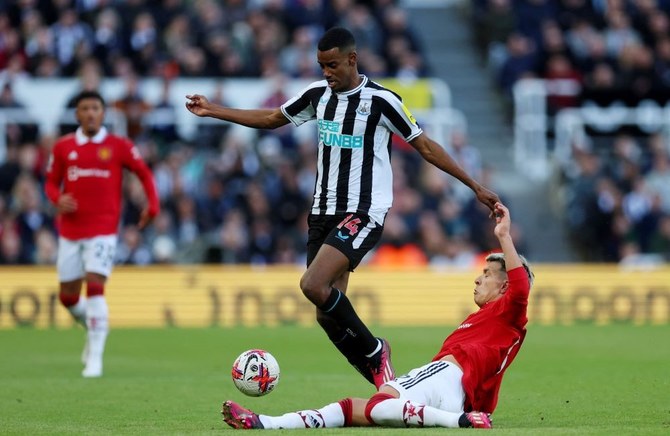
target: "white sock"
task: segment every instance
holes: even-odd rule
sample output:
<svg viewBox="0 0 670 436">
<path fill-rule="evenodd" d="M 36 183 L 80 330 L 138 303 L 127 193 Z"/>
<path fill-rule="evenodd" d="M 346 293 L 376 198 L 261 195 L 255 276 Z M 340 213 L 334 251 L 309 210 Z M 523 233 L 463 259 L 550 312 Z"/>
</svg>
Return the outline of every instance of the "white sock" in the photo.
<svg viewBox="0 0 670 436">
<path fill-rule="evenodd" d="M 344 414 L 342 408 L 339 403 L 332 403 L 320 409 L 305 410 L 296 412 L 287 413 L 281 416 L 275 417 L 264 415 L 259 415 L 260 421 L 266 429 L 289 429 L 312 428 L 335 428 L 344 426 Z"/>
<path fill-rule="evenodd" d="M 108 332 L 108 307 L 104 295 L 95 295 L 87 299 L 86 316 L 86 322 L 88 330 L 88 334 L 89 348 L 88 352 L 89 358 L 102 359 Z"/>
<path fill-rule="evenodd" d="M 76 321 L 84 327 L 87 328 L 86 321 L 86 311 L 87 303 L 86 305 L 87 299 L 84 297 L 80 297 L 76 304 L 75 304 L 66 308 L 71 314 Z"/>
<path fill-rule="evenodd" d="M 438 427 L 459 428 L 458 421 L 463 412 L 455 413 L 445 411 L 410 400 L 404 400 L 392 398 L 382 401 L 375 405 L 371 411 L 370 415 L 374 422 L 379 425 L 393 427 Z"/>
</svg>

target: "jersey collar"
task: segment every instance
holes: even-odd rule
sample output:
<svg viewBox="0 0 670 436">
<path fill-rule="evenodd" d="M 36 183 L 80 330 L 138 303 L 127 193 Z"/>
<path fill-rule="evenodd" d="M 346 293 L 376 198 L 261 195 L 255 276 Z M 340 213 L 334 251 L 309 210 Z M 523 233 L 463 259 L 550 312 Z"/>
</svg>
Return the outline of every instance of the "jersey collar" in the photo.
<svg viewBox="0 0 670 436">
<path fill-rule="evenodd" d="M 368 80 L 367 76 L 363 75 L 364 74 L 359 74 L 360 79 L 361 77 L 361 83 L 354 89 L 347 91 L 335 93 L 338 95 L 345 96 L 357 93 L 358 92 L 365 86 Z"/>
<path fill-rule="evenodd" d="M 87 137 L 83 132 L 80 126 L 75 133 L 75 137 L 77 145 L 83 145 L 89 142 L 92 142 L 98 144 L 104 141 L 108 134 L 106 127 L 102 126 L 98 133 L 91 138 Z"/>
</svg>

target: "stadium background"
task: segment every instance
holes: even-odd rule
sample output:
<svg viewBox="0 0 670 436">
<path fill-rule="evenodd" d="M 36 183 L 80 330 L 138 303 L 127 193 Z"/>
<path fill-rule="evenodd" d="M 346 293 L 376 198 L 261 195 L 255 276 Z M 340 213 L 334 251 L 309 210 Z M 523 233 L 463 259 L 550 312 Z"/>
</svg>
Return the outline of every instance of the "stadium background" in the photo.
<svg viewBox="0 0 670 436">
<path fill-rule="evenodd" d="M 218 406 L 229 397 L 271 414 L 307 408 L 350 395 L 370 396 L 369 387 L 339 356 L 312 320 L 312 310 L 296 286 L 304 267 L 305 212 L 313 186 L 315 134 L 311 126 L 264 133 L 195 118 L 183 108 L 185 93 L 201 92 L 240 107 L 277 106 L 303 83 L 319 76 L 313 53 L 322 28 L 341 23 L 356 32 L 363 72 L 401 93 L 423 126 L 474 175 L 499 193 L 512 209 L 517 244 L 536 268 L 537 277 L 529 308 L 530 328 L 524 347 L 506 377 L 495 417 L 496 432 L 511 434 L 668 434 L 669 418 L 667 363 L 670 359 L 670 243 L 667 91 L 670 54 L 666 0 L 332 0 L 0 0 L 0 411 L 0 428 L 7 434 L 221 434 Z M 406 144 L 394 142 L 395 203 L 381 244 L 352 277 L 349 295 L 374 332 L 392 340 L 395 366 L 402 373 L 425 362 L 466 312 L 474 310 L 470 290 L 484 254 L 494 247 L 490 221 L 463 188 L 426 167 Z M 56 136 L 74 128 L 68 101 L 80 88 L 99 87 L 108 101 L 108 125 L 132 137 L 155 172 L 164 212 L 145 233 L 134 227 L 142 197 L 135 180 L 128 179 L 117 265 L 108 287 L 112 329 L 105 361 L 105 377 L 92 383 L 79 377 L 78 355 L 84 333 L 58 304 L 53 213 L 42 192 L 45 161 Z M 252 347 L 269 348 L 281 362 L 283 379 L 277 391 L 250 404 L 229 382 L 229 365 L 242 350 Z M 330 430 L 328 434 L 363 434 L 361 429 Z M 406 430 L 381 429 L 377 434 L 406 434 Z"/>
<path fill-rule="evenodd" d="M 225 293 L 230 289 L 262 289 L 272 282 L 295 299 L 297 278 L 304 262 L 305 215 L 313 189 L 316 134 L 308 127 L 259 132 L 193 116 L 183 108 L 184 94 L 198 92 L 235 107 L 275 107 L 319 74 L 313 53 L 322 28 L 341 23 L 357 35 L 362 71 L 401 94 L 426 130 L 446 147 L 471 174 L 501 194 L 514 213 L 516 245 L 536 265 L 563 264 L 538 277 L 538 285 L 558 290 L 561 308 L 586 307 L 593 303 L 599 322 L 622 318 L 642 322 L 667 322 L 669 309 L 667 262 L 670 258 L 670 167 L 667 116 L 657 116 L 664 106 L 667 3 L 646 2 L 600 4 L 577 0 L 506 0 L 462 2 L 323 1 L 65 1 L 57 2 L 29 1 L 3 5 L 0 12 L 0 263 L 7 265 L 54 265 L 56 244 L 54 211 L 43 195 L 44 166 L 54 139 L 74 128 L 69 99 L 81 89 L 99 88 L 108 102 L 108 127 L 133 139 L 155 173 L 163 210 L 152 227 L 140 233 L 134 225 L 143 199 L 137 180 L 128 177 L 116 264 L 142 267 L 119 269 L 108 285 L 115 323 L 133 325 L 122 313 L 134 311 L 132 297 L 161 306 L 164 296 L 133 277 L 170 272 L 181 278 L 185 265 L 226 264 L 227 268 L 205 267 L 197 274 Z M 366 258 L 351 283 L 375 290 L 370 319 L 383 324 L 425 322 L 431 303 L 408 306 L 401 289 L 385 284 L 406 283 L 411 292 L 443 293 L 454 314 L 440 319 L 452 325 L 467 309 L 465 290 L 486 253 L 496 248 L 491 222 L 468 190 L 426 165 L 408 145 L 396 140 L 394 144 L 395 200 L 380 246 Z M 30 324 L 33 296 L 42 304 L 34 325 L 63 325 L 59 308 L 44 321 L 44 305 L 53 300 L 48 268 L 4 269 L 0 295 L 1 325 Z M 389 273 L 374 271 L 400 267 L 426 270 L 408 280 L 388 280 Z M 595 303 L 571 300 L 580 282 L 604 299 Z M 644 113 L 625 122 L 610 109 L 623 106 Z M 26 271 L 40 271 L 39 286 L 20 281 Z M 606 274 L 612 285 L 601 279 L 599 263 L 611 264 Z M 610 88 L 601 83 L 605 68 L 612 70 Z M 190 304 L 177 287 L 172 292 L 179 304 Z M 295 270 L 284 283 L 276 271 Z M 181 323 L 166 317 L 151 324 Z M 645 316 L 645 304 L 661 308 Z M 578 123 L 562 123 L 568 114 Z M 237 318 L 226 315 L 222 326 Z M 634 270 L 655 271 L 650 277 Z"/>
</svg>

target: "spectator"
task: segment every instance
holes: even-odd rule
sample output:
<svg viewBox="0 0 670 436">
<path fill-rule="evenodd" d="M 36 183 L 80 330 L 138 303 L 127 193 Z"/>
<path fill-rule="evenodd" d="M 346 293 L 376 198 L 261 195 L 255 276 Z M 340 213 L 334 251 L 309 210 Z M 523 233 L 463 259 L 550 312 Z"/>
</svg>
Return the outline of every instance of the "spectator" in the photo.
<svg viewBox="0 0 670 436">
<path fill-rule="evenodd" d="M 94 31 L 94 43 L 93 54 L 95 58 L 103 61 L 103 65 L 107 68 L 113 61 L 116 57 L 121 55 L 123 51 L 123 45 L 121 29 L 121 21 L 117 12 L 112 8 L 106 8 L 100 12 L 96 19 Z M 111 74 L 111 70 L 105 70 L 106 74 Z"/>
<path fill-rule="evenodd" d="M 127 134 L 130 139 L 134 141 L 138 139 L 145 131 L 145 126 L 143 122 L 144 116 L 151 110 L 151 106 L 140 93 L 139 79 L 134 73 L 125 78 L 125 93 L 121 98 L 113 102 L 113 107 L 121 112 L 125 117 L 127 121 Z"/>
<path fill-rule="evenodd" d="M 22 249 L 21 240 L 15 228 L 15 224 L 12 218 L 8 217 L 7 216 L 2 224 L 2 231 L 0 234 L 0 264 L 11 265 L 30 264 L 31 259 L 23 257 L 24 250 Z"/>
<path fill-rule="evenodd" d="M 123 230 L 116 250 L 115 263 L 126 265 L 146 265 L 152 263 L 152 250 L 145 244 L 142 234 L 135 225 L 128 225 Z"/>
<path fill-rule="evenodd" d="M 506 95 L 511 96 L 512 87 L 516 81 L 523 77 L 534 75 L 537 67 L 537 54 L 533 41 L 520 34 L 517 33 L 510 35 L 507 41 L 507 56 L 497 74 L 498 85 L 505 91 Z"/>
<path fill-rule="evenodd" d="M 650 194 L 659 198 L 661 202 L 661 206 L 663 213 L 670 214 L 670 157 L 665 151 L 657 151 L 653 156 L 652 165 L 651 169 L 644 178 L 645 184 Z"/>
<path fill-rule="evenodd" d="M 650 252 L 662 255 L 666 262 L 670 262 L 670 215 L 666 215 L 662 216 L 654 233 L 651 237 L 650 244 Z"/>
<path fill-rule="evenodd" d="M 39 186 L 36 181 L 29 174 L 24 172 L 17 180 L 14 186 L 13 193 L 13 207 L 16 213 L 16 229 L 21 242 L 21 258 L 32 261 L 35 257 L 36 251 L 36 236 L 39 230 L 43 228 L 53 230 L 53 220 L 43 210 L 42 198 L 40 194 Z"/>
<path fill-rule="evenodd" d="M 623 48 L 632 44 L 637 45 L 641 42 L 640 37 L 636 30 L 631 27 L 630 20 L 623 10 L 612 10 L 607 13 L 607 26 L 604 32 L 605 39 L 608 52 L 612 57 L 617 57 Z"/>
<path fill-rule="evenodd" d="M 38 265 L 55 265 L 57 258 L 57 241 L 52 230 L 44 227 L 41 227 L 35 234 L 35 249 L 33 262 Z"/>
<path fill-rule="evenodd" d="M 580 100 L 582 76 L 573 66 L 568 57 L 562 54 L 555 54 L 550 56 L 545 65 L 546 69 L 544 77 L 548 96 L 547 99 L 547 110 L 549 115 L 553 116 L 563 109 L 577 106 Z"/>
<path fill-rule="evenodd" d="M 92 31 L 89 25 L 79 20 L 76 10 L 71 8 L 66 8 L 61 11 L 57 22 L 51 26 L 51 30 L 54 40 L 55 53 L 65 75 L 72 76 L 77 69 L 79 61 L 92 50 L 94 40 Z"/>
</svg>

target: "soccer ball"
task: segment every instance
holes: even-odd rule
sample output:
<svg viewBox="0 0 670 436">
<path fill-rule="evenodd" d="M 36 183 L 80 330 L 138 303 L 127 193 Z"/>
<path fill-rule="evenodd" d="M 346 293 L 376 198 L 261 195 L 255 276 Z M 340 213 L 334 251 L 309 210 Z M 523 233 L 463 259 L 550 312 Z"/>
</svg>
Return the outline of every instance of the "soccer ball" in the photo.
<svg viewBox="0 0 670 436">
<path fill-rule="evenodd" d="M 235 385 L 241 392 L 249 396 L 257 397 L 265 395 L 273 391 L 279 381 L 280 375 L 280 369 L 277 361 L 268 351 L 257 349 L 253 349 L 243 352 L 235 361 L 232 368 L 232 378 Z"/>
</svg>

